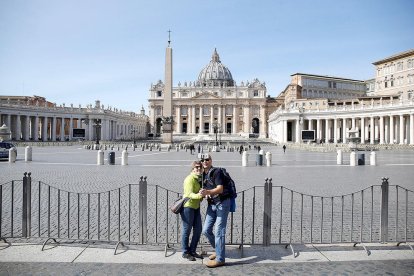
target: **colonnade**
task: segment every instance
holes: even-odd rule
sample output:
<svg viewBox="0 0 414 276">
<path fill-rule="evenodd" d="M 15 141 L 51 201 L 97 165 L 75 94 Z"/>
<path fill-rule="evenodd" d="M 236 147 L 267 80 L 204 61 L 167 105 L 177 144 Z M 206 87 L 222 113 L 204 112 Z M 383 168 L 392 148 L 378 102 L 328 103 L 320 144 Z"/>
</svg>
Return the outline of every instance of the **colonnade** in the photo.
<svg viewBox="0 0 414 276">
<path fill-rule="evenodd" d="M 283 142 L 291 141 L 301 143 L 301 130 L 315 130 L 315 137 L 317 142 L 345 143 L 349 142 L 350 131 L 355 133 L 355 137 L 360 138 L 360 144 L 414 144 L 414 114 L 410 114 L 382 115 L 372 115 L 349 117 L 325 118 L 314 118 L 310 117 L 284 121 L 284 129 Z M 291 122 L 291 128 L 289 131 L 287 122 Z M 292 133 L 291 137 L 288 133 Z"/>
<path fill-rule="evenodd" d="M 66 141 L 80 138 L 73 136 L 73 129 L 80 128 L 85 130 L 85 140 L 95 140 L 97 134 L 101 140 L 132 139 L 135 134 L 136 138 L 142 137 L 146 137 L 146 128 L 145 123 L 137 125 L 131 123 L 108 119 L 100 116 L 93 117 L 89 116 L 79 116 L 71 115 L 71 117 L 61 116 L 49 116 L 46 114 L 15 114 L 11 113 L 9 114 L 2 112 L 0 115 L 0 123 L 4 124 L 10 128 L 12 135 L 12 140 L 33 141 Z M 96 130 L 96 125 L 94 119 L 100 119 L 100 126 Z"/>
</svg>

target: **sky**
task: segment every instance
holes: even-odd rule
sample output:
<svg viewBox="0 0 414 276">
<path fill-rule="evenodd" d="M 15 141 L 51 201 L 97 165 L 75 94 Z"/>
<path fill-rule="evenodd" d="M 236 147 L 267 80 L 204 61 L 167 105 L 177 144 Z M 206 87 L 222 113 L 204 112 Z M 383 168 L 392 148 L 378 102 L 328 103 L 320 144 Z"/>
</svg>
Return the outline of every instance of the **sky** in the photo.
<svg viewBox="0 0 414 276">
<path fill-rule="evenodd" d="M 217 48 L 221 61 L 231 72 L 237 84 L 257 78 L 266 84 L 268 96 L 277 97 L 290 82 L 290 76 L 295 73 L 326 75 L 362 80 L 374 78 L 374 62 L 403 51 L 414 49 L 414 0 L 346 0 L 341 1 L 315 0 L 296 1 L 292 0 L 149 0 L 0 0 L 0 95 L 44 96 L 49 101 L 58 104 L 86 106 L 100 100 L 101 104 L 127 111 L 139 112 L 143 105 L 148 115 L 148 97 L 151 84 L 164 79 L 165 51 L 168 39 L 168 30 L 171 30 L 171 46 L 173 50 L 173 85 L 197 80 L 199 72 L 210 62 L 213 51 Z"/>
</svg>

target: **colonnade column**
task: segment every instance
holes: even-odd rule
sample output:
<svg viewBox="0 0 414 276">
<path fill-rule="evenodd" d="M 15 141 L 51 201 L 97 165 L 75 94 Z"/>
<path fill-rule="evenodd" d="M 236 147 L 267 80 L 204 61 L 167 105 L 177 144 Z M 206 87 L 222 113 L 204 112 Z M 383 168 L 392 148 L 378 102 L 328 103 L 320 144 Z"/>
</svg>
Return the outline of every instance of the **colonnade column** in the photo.
<svg viewBox="0 0 414 276">
<path fill-rule="evenodd" d="M 329 122 L 331 121 L 328 119 L 323 120 L 325 121 L 325 143 L 328 143 L 330 139 Z"/>
<path fill-rule="evenodd" d="M 409 135 L 410 135 L 409 140 L 409 144 L 412 145 L 414 144 L 414 114 L 410 114 L 410 119 L 409 126 L 410 130 Z"/>
<path fill-rule="evenodd" d="M 56 141 L 56 127 L 57 119 L 56 117 L 52 117 L 52 138 L 51 136 L 52 141 Z"/>
<path fill-rule="evenodd" d="M 321 120 L 319 119 L 317 119 L 316 136 L 317 141 L 320 141 L 321 139 Z"/>
<path fill-rule="evenodd" d="M 394 116 L 391 115 L 390 118 L 390 144 L 394 144 Z"/>
<path fill-rule="evenodd" d="M 24 127 L 23 138 L 25 141 L 29 141 L 30 139 L 30 116 L 28 115 L 26 116 L 25 117 L 25 123 Z"/>
<path fill-rule="evenodd" d="M 342 123 L 342 143 L 346 143 L 347 139 L 346 138 L 346 128 L 347 130 L 346 123 L 346 118 L 343 118 Z"/>
<path fill-rule="evenodd" d="M 400 115 L 399 134 L 400 132 L 399 137 L 399 144 L 404 144 L 404 119 L 403 115 Z"/>
<path fill-rule="evenodd" d="M 21 136 L 21 115 L 16 115 L 16 129 L 15 138 L 18 142 L 20 140 Z"/>
<path fill-rule="evenodd" d="M 370 121 L 370 144 L 374 144 L 375 126 L 374 125 L 374 118 L 375 117 L 371 116 Z"/>
<path fill-rule="evenodd" d="M 300 137 L 301 131 L 302 124 L 301 126 L 300 121 L 300 119 L 296 119 L 298 120 L 295 120 L 296 127 L 295 140 L 296 143 L 300 143 L 301 141 Z"/>
<path fill-rule="evenodd" d="M 69 123 L 69 140 L 72 140 L 73 134 L 73 119 L 71 116 Z"/>
<path fill-rule="evenodd" d="M 243 131 L 247 133 L 248 133 L 252 132 L 250 130 L 250 126 L 249 121 L 250 123 L 249 111 L 249 107 L 247 106 L 243 106 L 243 116 L 244 122 Z"/>
<path fill-rule="evenodd" d="M 384 144 L 384 117 L 382 116 L 380 116 L 379 123 L 379 129 L 380 127 L 379 131 L 380 139 L 380 144 Z"/>
<path fill-rule="evenodd" d="M 283 120 L 283 142 L 286 143 L 287 141 L 287 120 Z"/>
<path fill-rule="evenodd" d="M 34 141 L 38 141 L 39 135 L 38 136 L 39 132 L 39 117 L 37 116 L 36 115 L 35 119 L 33 131 L 34 131 L 33 136 Z"/>
<path fill-rule="evenodd" d="M 334 130 L 333 128 L 334 136 L 334 144 L 337 144 L 338 138 L 338 119 L 335 118 L 334 121 Z"/>
<path fill-rule="evenodd" d="M 65 119 L 63 116 L 61 119 L 61 124 L 60 137 L 60 141 L 64 141 L 65 139 Z M 90 121 L 90 124 L 92 124 L 92 121 Z"/>
<path fill-rule="evenodd" d="M 45 116 L 44 115 L 42 122 L 41 137 L 42 141 L 47 141 L 48 136 L 47 133 L 47 128 L 48 118 Z"/>
<path fill-rule="evenodd" d="M 360 142 L 361 144 L 365 144 L 365 119 L 366 118 L 362 117 L 360 119 L 360 125 L 361 133 Z"/>
</svg>

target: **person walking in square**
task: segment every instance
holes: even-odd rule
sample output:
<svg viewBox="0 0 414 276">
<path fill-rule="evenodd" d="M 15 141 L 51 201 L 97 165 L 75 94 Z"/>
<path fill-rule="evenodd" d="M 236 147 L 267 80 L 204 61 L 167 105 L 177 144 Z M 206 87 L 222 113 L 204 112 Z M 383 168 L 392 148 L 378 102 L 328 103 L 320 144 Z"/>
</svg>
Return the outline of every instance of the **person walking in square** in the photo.
<svg viewBox="0 0 414 276">
<path fill-rule="evenodd" d="M 182 257 L 191 261 L 195 261 L 198 258 L 204 258 L 196 252 L 197 246 L 200 239 L 202 229 L 202 225 L 200 207 L 200 201 L 202 200 L 202 196 L 199 192 L 201 187 L 201 181 L 202 165 L 200 161 L 194 161 L 191 166 L 192 168 L 191 173 L 185 178 L 183 186 L 184 189 L 183 196 L 189 198 L 180 214 L 182 219 Z M 193 233 L 190 245 L 189 244 L 189 238 L 192 229 Z"/>
<path fill-rule="evenodd" d="M 283 151 L 285 154 L 286 150 L 286 145 L 283 145 Z"/>
<path fill-rule="evenodd" d="M 215 249 L 215 253 L 209 256 L 209 260 L 206 265 L 208 268 L 213 268 L 225 265 L 225 241 L 227 221 L 228 215 L 230 211 L 231 201 L 230 197 L 224 195 L 228 194 L 227 187 L 224 186 L 224 175 L 220 169 L 215 169 L 212 165 L 212 159 L 210 153 L 207 158 L 202 159 L 202 164 L 204 169 L 203 176 L 203 187 L 200 192 L 208 200 L 208 204 L 205 221 L 202 232 L 207 238 L 211 246 Z M 213 229 L 214 225 L 216 225 L 214 234 Z"/>
</svg>

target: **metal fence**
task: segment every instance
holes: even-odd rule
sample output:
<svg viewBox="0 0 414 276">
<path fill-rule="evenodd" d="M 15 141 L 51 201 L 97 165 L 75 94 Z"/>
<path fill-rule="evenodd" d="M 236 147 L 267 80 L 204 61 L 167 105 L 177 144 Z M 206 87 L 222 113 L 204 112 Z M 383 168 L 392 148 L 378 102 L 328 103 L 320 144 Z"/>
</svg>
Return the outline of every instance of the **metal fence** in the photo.
<svg viewBox="0 0 414 276">
<path fill-rule="evenodd" d="M 291 249 L 294 256 L 298 256 L 294 249 L 294 244 L 315 244 L 346 243 L 361 244 L 369 255 L 365 243 L 386 242 L 405 243 L 413 249 L 409 243 L 414 240 L 414 192 L 397 185 L 389 185 L 388 178 L 383 178 L 380 185 L 374 185 L 350 194 L 328 197 L 300 193 L 282 186 L 273 185 L 272 179 L 264 179 L 264 186 L 255 186 L 238 193 L 236 200 L 237 211 L 230 214 L 226 236 L 226 244 L 237 245 L 261 245 L 282 244 Z M 0 185 L 0 237 L 5 243 L 7 238 L 28 238 L 33 237 L 45 239 L 42 249 L 49 241 L 66 240 L 116 242 L 115 255 L 119 246 L 128 243 L 144 245 L 164 245 L 166 254 L 171 245 L 180 243 L 181 227 L 180 216 L 169 211 L 169 207 L 176 198 L 180 197 L 180 193 L 160 186 L 148 184 L 146 177 L 140 177 L 139 182 L 108 191 L 97 193 L 79 193 L 62 190 L 40 181 L 33 181 L 30 173 L 24 173 L 23 180 L 14 180 Z M 202 202 L 201 210 L 205 214 L 206 202 Z M 207 244 L 207 240 L 202 238 L 201 245 Z"/>
</svg>

